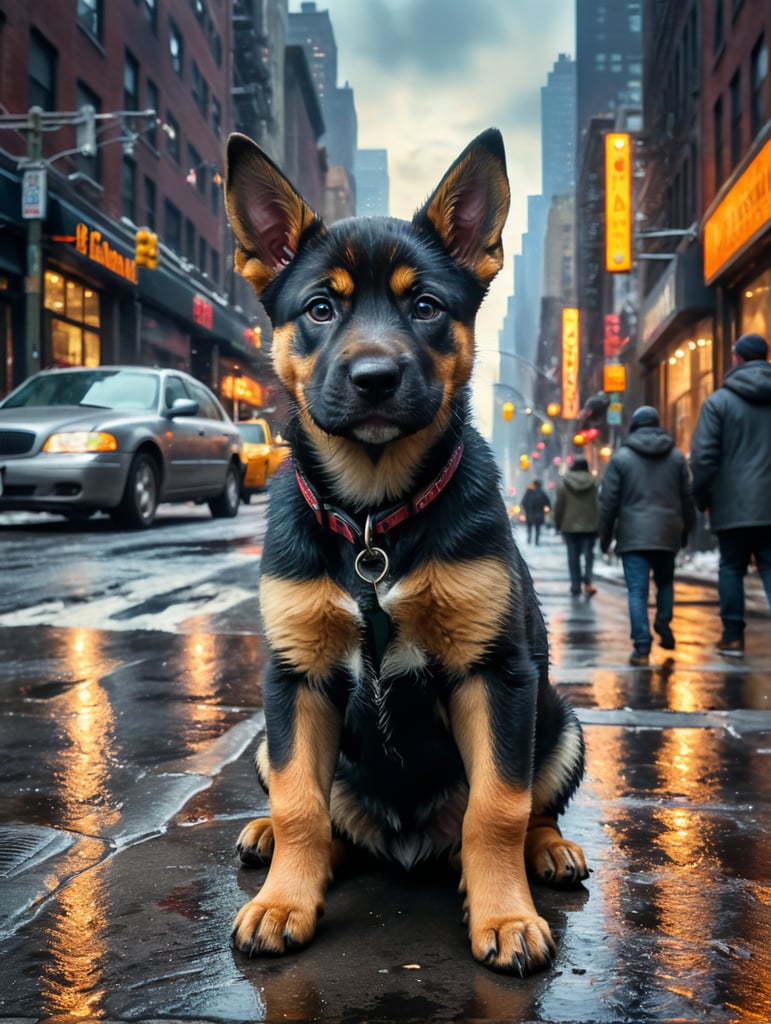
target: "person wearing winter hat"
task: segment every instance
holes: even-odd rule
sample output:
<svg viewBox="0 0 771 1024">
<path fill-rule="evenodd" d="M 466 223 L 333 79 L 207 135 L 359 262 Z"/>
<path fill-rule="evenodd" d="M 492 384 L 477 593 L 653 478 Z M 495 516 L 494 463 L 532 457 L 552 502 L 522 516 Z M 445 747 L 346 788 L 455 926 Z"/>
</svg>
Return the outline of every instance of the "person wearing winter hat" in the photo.
<svg viewBox="0 0 771 1024">
<path fill-rule="evenodd" d="M 671 650 L 676 646 L 671 624 L 674 605 L 674 569 L 676 552 L 684 545 L 695 521 L 690 475 L 684 455 L 675 447 L 673 439 L 660 425 L 659 412 L 652 406 L 641 406 L 632 416 L 629 435 L 609 460 L 600 489 L 599 539 L 602 551 L 607 553 L 615 536 L 615 551 L 621 558 L 628 595 L 630 630 L 633 647 L 630 663 L 637 666 L 648 665 L 652 638 L 647 608 L 651 572 L 656 586 L 656 609 L 654 624 L 662 649 Z"/>
<path fill-rule="evenodd" d="M 582 583 L 587 597 L 596 594 L 596 588 L 593 584 L 593 558 L 599 519 L 598 480 L 590 471 L 586 458 L 575 458 L 562 480 L 556 496 L 554 508 L 554 522 L 564 539 L 566 546 L 571 595 L 579 596 Z"/>
<path fill-rule="evenodd" d="M 753 556 L 771 608 L 771 365 L 768 361 L 768 344 L 762 336 L 753 333 L 740 336 L 733 348 L 732 368 L 726 373 L 722 385 L 703 401 L 692 440 L 690 460 L 696 504 L 709 515 L 710 527 L 717 537 L 720 551 L 718 589 L 722 634 L 717 644 L 718 654 L 731 657 L 742 657 L 744 653 L 744 578 Z"/>
<path fill-rule="evenodd" d="M 533 542 L 538 545 L 540 541 L 540 533 L 545 521 L 545 512 L 552 507 L 549 497 L 542 488 L 542 480 L 535 479 L 528 487 L 521 501 L 521 507 L 526 519 L 528 545 Z"/>
</svg>

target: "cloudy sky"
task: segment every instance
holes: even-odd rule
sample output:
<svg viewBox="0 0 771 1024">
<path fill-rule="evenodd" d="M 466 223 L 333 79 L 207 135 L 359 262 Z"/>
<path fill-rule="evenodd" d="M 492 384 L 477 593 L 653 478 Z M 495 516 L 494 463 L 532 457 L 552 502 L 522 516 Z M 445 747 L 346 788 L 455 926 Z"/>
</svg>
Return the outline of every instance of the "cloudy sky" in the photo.
<svg viewBox="0 0 771 1024">
<path fill-rule="evenodd" d="M 490 350 L 495 350 L 509 295 L 513 292 L 513 254 L 521 251 L 521 235 L 526 229 L 526 196 L 541 192 L 540 91 L 560 51 L 575 56 L 574 0 L 317 0 L 317 10 L 329 10 L 338 49 L 338 84 L 353 87 L 358 121 L 358 143 L 361 148 L 387 148 L 389 157 L 391 215 L 408 218 L 432 190 L 455 157 L 475 135 L 491 125 L 500 128 L 504 137 L 513 202 L 504 238 L 506 263 L 483 305 L 477 324 L 479 359 L 475 383 L 483 428 L 487 417 L 485 394 L 491 397 L 496 364 Z M 290 11 L 300 11 L 300 0 L 290 0 Z"/>
</svg>

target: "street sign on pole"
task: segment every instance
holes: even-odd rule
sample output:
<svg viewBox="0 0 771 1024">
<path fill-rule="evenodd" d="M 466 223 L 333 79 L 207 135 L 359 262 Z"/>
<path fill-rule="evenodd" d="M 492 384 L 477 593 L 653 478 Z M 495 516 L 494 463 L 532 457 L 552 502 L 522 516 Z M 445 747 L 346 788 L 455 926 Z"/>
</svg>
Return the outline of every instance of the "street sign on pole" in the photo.
<svg viewBox="0 0 771 1024">
<path fill-rule="evenodd" d="M 34 219 L 45 219 L 47 211 L 47 172 L 45 167 L 42 165 L 37 167 L 27 167 L 24 171 L 22 185 L 22 218 L 27 220 Z"/>
</svg>

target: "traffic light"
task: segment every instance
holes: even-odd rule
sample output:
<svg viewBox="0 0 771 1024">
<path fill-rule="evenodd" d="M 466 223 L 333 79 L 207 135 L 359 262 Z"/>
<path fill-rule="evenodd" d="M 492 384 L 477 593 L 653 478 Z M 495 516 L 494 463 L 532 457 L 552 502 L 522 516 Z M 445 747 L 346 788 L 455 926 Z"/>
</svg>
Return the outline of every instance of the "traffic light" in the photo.
<svg viewBox="0 0 771 1024">
<path fill-rule="evenodd" d="M 151 232 L 146 228 L 138 229 L 135 236 L 135 258 L 137 267 L 144 267 L 148 269 L 155 269 L 158 265 L 158 241 L 157 234 Z"/>
<path fill-rule="evenodd" d="M 503 419 L 506 421 L 511 421 L 514 415 L 515 411 L 515 407 L 513 403 L 508 401 L 503 404 L 502 409 Z"/>
</svg>

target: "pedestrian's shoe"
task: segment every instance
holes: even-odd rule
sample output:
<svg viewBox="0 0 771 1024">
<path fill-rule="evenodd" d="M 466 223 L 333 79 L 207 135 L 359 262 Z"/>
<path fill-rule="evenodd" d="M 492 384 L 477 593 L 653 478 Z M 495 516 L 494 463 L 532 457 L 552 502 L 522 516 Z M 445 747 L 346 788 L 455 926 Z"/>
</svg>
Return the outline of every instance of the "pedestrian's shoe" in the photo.
<svg viewBox="0 0 771 1024">
<path fill-rule="evenodd" d="M 635 650 L 630 657 L 629 662 L 630 665 L 640 667 L 649 665 L 649 652 L 642 652 Z"/>
<path fill-rule="evenodd" d="M 579 596 L 580 594 L 580 589 L 578 588 L 573 588 L 571 587 L 570 591 L 570 595 L 573 596 Z"/>
<path fill-rule="evenodd" d="M 675 639 L 671 629 L 669 627 L 665 627 L 656 631 L 659 633 L 659 643 L 662 648 L 666 650 L 674 650 L 676 645 Z"/>
<path fill-rule="evenodd" d="M 589 597 L 593 596 L 597 592 L 597 588 L 591 584 L 589 583 L 584 585 L 584 591 L 585 595 Z"/>
<path fill-rule="evenodd" d="M 740 658 L 744 657 L 744 643 L 743 639 L 728 640 L 722 639 L 716 645 L 717 652 L 724 656 Z"/>
</svg>

